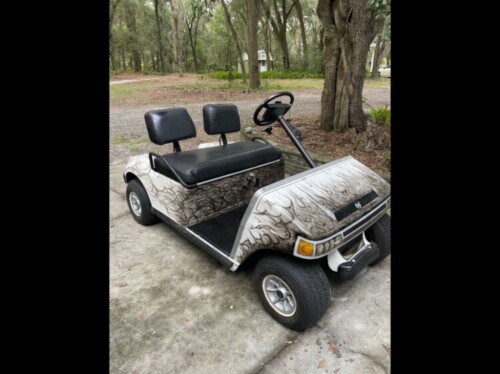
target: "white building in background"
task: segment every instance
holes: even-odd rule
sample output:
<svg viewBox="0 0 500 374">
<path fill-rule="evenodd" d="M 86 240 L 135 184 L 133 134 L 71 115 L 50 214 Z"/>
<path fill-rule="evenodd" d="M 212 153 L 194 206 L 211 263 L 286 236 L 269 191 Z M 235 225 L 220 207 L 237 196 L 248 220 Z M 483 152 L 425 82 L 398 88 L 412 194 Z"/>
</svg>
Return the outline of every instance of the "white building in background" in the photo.
<svg viewBox="0 0 500 374">
<path fill-rule="evenodd" d="M 270 66 L 268 67 L 267 65 L 266 54 L 265 50 L 258 50 L 258 55 L 259 71 L 261 72 L 265 72 L 272 68 L 272 62 L 273 60 L 271 54 L 269 53 Z M 248 55 L 246 52 L 241 55 L 245 64 L 248 73 Z M 242 66 L 238 65 L 238 71 L 241 72 L 241 67 Z"/>
</svg>

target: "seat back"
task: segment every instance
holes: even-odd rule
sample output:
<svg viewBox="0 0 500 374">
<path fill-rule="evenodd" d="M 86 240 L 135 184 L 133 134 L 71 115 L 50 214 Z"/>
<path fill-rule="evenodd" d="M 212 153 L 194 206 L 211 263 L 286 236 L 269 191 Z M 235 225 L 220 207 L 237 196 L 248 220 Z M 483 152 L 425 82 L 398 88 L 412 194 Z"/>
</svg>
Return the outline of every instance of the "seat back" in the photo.
<svg viewBox="0 0 500 374">
<path fill-rule="evenodd" d="M 173 109 L 168 109 L 148 111 L 145 115 L 145 121 L 149 137 L 152 142 L 158 145 L 174 142 L 174 150 L 177 150 L 178 146 L 178 141 L 185 139 L 196 137 L 196 128 L 189 114 L 185 108 L 171 108 Z"/>
<path fill-rule="evenodd" d="M 203 114 L 204 128 L 207 134 L 221 134 L 224 144 L 228 144 L 225 139 L 225 134 L 239 131 L 241 127 L 239 114 L 236 105 L 232 104 L 208 104 L 203 107 Z"/>
</svg>

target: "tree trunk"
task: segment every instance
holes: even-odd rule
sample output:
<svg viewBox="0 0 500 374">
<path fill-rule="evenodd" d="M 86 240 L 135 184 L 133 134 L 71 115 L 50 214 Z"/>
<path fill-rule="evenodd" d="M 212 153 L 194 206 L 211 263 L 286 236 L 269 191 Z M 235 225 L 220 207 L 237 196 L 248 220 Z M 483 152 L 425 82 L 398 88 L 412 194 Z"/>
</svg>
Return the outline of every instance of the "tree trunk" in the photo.
<svg viewBox="0 0 500 374">
<path fill-rule="evenodd" d="M 381 60 L 385 46 L 385 42 L 383 40 L 382 42 L 382 37 L 379 33 L 376 38 L 376 44 L 373 57 L 373 64 L 370 78 L 375 80 L 378 76 L 378 70 L 380 66 Z"/>
<path fill-rule="evenodd" d="M 284 70 L 289 70 L 290 68 L 290 60 L 288 46 L 286 35 L 286 32 L 280 35 L 279 42 L 282 52 L 282 58 L 283 66 Z"/>
<path fill-rule="evenodd" d="M 160 1 L 158 0 L 154 0 L 155 17 L 156 25 L 157 49 L 158 47 L 158 67 L 160 72 L 164 73 L 166 72 L 164 58 L 164 53 L 163 48 L 161 28 L 160 9 L 159 10 L 160 5 Z"/>
<path fill-rule="evenodd" d="M 246 69 L 245 64 L 243 60 L 243 51 L 240 44 L 239 39 L 239 37 L 235 30 L 231 20 L 229 11 L 226 4 L 225 5 L 225 0 L 220 0 L 221 4 L 223 8 L 225 17 L 227 24 L 237 48 L 238 56 L 238 60 L 240 64 L 242 72 L 243 80 L 245 83 L 246 81 Z"/>
<path fill-rule="evenodd" d="M 192 23 L 191 26 L 186 20 L 186 25 L 187 27 L 189 40 L 191 51 L 193 57 L 194 67 L 195 71 L 198 71 L 198 63 L 197 58 L 196 47 L 193 32 L 193 27 Z"/>
<path fill-rule="evenodd" d="M 200 69 L 199 64 L 199 60 L 197 52 L 197 36 L 200 18 L 198 18 L 195 23 L 194 34 L 194 58 L 194 62 L 196 71 L 198 71 Z"/>
<path fill-rule="evenodd" d="M 364 82 L 366 61 L 370 44 L 376 35 L 383 27 L 384 19 L 377 19 L 372 11 L 367 8 L 367 0 L 318 0 L 317 13 L 324 27 L 325 61 L 325 78 L 321 101 L 321 112 L 320 121 L 322 130 L 341 132 L 354 127 L 357 132 L 364 131 L 366 127 L 366 116 L 363 111 L 362 104 L 362 91 Z"/>
<path fill-rule="evenodd" d="M 122 47 L 120 53 L 122 68 L 122 70 L 126 71 L 127 67 L 126 62 L 126 54 L 125 49 L 126 48 Z"/>
<path fill-rule="evenodd" d="M 155 53 L 151 52 L 151 62 L 152 70 L 155 71 L 159 71 L 159 70 L 157 66 L 155 57 Z"/>
<path fill-rule="evenodd" d="M 110 52 L 109 54 L 111 66 L 111 70 L 116 74 L 116 63 L 114 53 L 114 49 L 112 45 L 110 43 Z"/>
<path fill-rule="evenodd" d="M 133 66 L 135 72 L 140 72 L 142 68 L 141 67 L 141 55 L 139 49 L 139 43 L 137 39 L 138 34 L 136 24 L 136 11 L 135 4 L 133 5 L 125 1 L 125 19 L 126 25 L 130 33 L 130 50 L 132 55 L 131 66 Z"/>
<path fill-rule="evenodd" d="M 110 49 L 109 47 L 110 52 L 109 52 L 111 67 L 112 71 L 116 74 L 117 69 L 113 45 L 113 31 L 112 33 L 113 27 L 114 15 L 117 7 L 121 0 L 111 0 L 110 3 L 109 24 L 109 43 Z"/>
<path fill-rule="evenodd" d="M 259 19 L 258 10 L 258 0 L 246 0 L 248 16 L 247 17 L 247 38 L 249 70 L 249 89 L 256 89 L 260 87 L 260 79 L 258 61 L 258 17 Z"/>
<path fill-rule="evenodd" d="M 295 6 L 297 13 L 297 17 L 299 21 L 300 25 L 301 33 L 302 48 L 303 52 L 302 57 L 302 69 L 304 70 L 308 70 L 308 61 L 309 63 L 308 49 L 306 33 L 306 31 L 304 23 L 304 19 L 302 9 L 300 2 L 300 0 L 295 0 Z"/>
<path fill-rule="evenodd" d="M 172 11 L 172 16 L 174 24 L 175 46 L 176 56 L 178 68 L 179 76 L 183 77 L 184 68 L 183 65 L 183 60 L 182 45 L 181 47 L 182 42 L 179 27 L 180 22 L 181 24 L 180 18 L 181 16 L 178 9 L 174 5 L 175 0 L 171 0 L 170 3 Z"/>
<path fill-rule="evenodd" d="M 272 64 L 270 56 L 271 52 L 270 30 L 269 26 L 270 22 L 270 21 L 266 13 L 266 18 L 265 23 L 266 27 L 265 28 L 265 42 L 266 62 L 266 67 L 267 71 L 273 70 L 272 69 Z"/>
<path fill-rule="evenodd" d="M 288 71 L 290 67 L 290 62 L 288 45 L 287 36 L 287 24 L 289 16 L 295 5 L 295 0 L 292 3 L 289 9 L 286 8 L 286 0 L 281 0 L 281 12 L 278 6 L 277 0 L 273 0 L 273 7 L 275 18 L 271 17 L 270 7 L 262 0 L 262 4 L 266 13 L 266 17 L 270 19 L 272 26 L 274 34 L 282 51 L 282 56 L 283 68 Z"/>
</svg>

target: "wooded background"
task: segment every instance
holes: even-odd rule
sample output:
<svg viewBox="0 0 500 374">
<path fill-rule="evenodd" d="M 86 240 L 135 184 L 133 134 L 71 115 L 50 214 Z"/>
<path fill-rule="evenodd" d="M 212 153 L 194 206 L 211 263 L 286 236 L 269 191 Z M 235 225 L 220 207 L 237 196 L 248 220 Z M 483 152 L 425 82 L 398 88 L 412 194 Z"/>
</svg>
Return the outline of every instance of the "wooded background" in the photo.
<svg viewBox="0 0 500 374">
<path fill-rule="evenodd" d="M 236 71 L 239 65 L 251 90 L 260 87 L 260 77 L 256 51 L 262 49 L 272 56 L 274 70 L 289 72 L 310 72 L 325 78 L 322 98 L 321 125 L 324 130 L 344 131 L 351 126 L 362 132 L 366 127 L 366 116 L 362 109 L 362 90 L 365 77 L 376 78 L 381 62 L 390 63 L 390 0 L 110 0 L 109 26 L 110 68 L 111 74 L 130 71 L 152 74 L 178 72 L 181 76 L 185 72 L 207 73 L 217 71 Z M 248 53 L 248 67 L 243 62 L 242 55 Z M 373 68 L 370 72 L 370 63 L 372 54 L 374 58 Z"/>
</svg>

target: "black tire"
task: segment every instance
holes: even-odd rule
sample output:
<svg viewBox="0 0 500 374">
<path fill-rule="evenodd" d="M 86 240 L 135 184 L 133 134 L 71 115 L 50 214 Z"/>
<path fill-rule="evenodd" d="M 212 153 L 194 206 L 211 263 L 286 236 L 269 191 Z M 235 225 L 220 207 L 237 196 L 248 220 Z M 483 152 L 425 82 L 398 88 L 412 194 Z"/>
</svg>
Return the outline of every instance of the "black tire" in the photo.
<svg viewBox="0 0 500 374">
<path fill-rule="evenodd" d="M 378 245 L 379 249 L 379 257 L 369 265 L 372 266 L 378 263 L 387 257 L 391 252 L 391 220 L 389 215 L 385 214 L 371 227 L 365 232 L 367 238 L 370 242 L 374 242 Z"/>
<path fill-rule="evenodd" d="M 138 179 L 134 179 L 127 183 L 126 196 L 128 206 L 132 216 L 139 223 L 146 226 L 154 224 L 160 221 L 158 217 L 153 214 L 151 208 L 152 208 L 150 200 L 145 189 Z M 139 203 L 139 209 L 132 207 L 131 198 L 135 203 Z"/>
<path fill-rule="evenodd" d="M 293 330 L 299 331 L 303 331 L 315 324 L 321 318 L 328 308 L 330 301 L 330 286 L 327 278 L 319 263 L 313 262 L 298 261 L 289 257 L 269 255 L 261 259 L 256 266 L 254 277 L 256 289 L 260 299 L 265 309 L 269 312 L 272 317 L 283 325 Z M 287 292 L 291 290 L 291 297 L 296 303 L 295 310 L 289 312 L 292 314 L 287 317 L 284 312 L 280 313 L 273 306 L 271 301 L 266 294 L 264 287 L 268 282 L 275 281 L 276 278 L 285 284 L 288 288 L 284 295 L 278 291 L 276 293 L 276 298 L 283 300 L 287 299 L 285 296 Z M 279 300 L 276 304 L 277 308 L 282 307 Z M 272 290 L 267 292 L 268 295 L 274 291 Z"/>
</svg>

